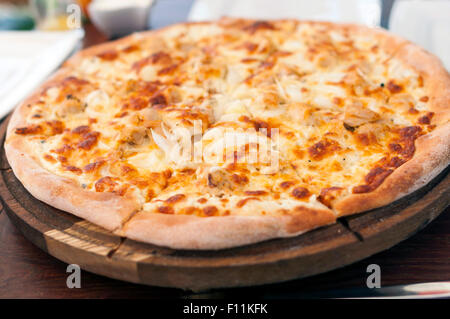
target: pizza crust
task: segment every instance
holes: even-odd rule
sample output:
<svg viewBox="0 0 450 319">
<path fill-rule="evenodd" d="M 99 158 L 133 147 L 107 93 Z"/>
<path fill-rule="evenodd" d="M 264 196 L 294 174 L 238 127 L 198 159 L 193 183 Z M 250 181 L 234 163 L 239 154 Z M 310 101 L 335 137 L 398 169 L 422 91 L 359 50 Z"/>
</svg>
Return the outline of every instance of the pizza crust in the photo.
<svg viewBox="0 0 450 319">
<path fill-rule="evenodd" d="M 339 200 L 335 203 L 334 208 L 339 216 L 349 215 L 366 211 L 386 205 L 421 188 L 427 184 L 449 165 L 450 151 L 450 123 L 447 124 L 426 135 L 419 137 L 416 141 L 416 150 L 413 158 L 398 168 L 389 176 L 384 181 L 378 188 L 371 192 L 362 194 L 352 194 Z"/>
<path fill-rule="evenodd" d="M 39 99 L 40 92 L 57 83 L 69 74 L 69 68 L 64 67 L 58 71 L 32 95 L 23 102 L 13 113 L 8 124 L 4 148 L 7 159 L 15 175 L 29 192 L 36 198 L 52 206 L 75 215 L 110 230 L 116 230 L 142 206 L 136 198 L 120 196 L 112 193 L 99 193 L 86 190 L 73 180 L 59 176 L 50 172 L 41 166 L 38 158 L 31 147 L 25 140 L 14 134 L 14 130 L 18 127 L 24 126 L 30 109 L 26 106 Z"/>
<path fill-rule="evenodd" d="M 51 173 L 42 167 L 39 163 L 38 159 L 32 155 L 32 151 L 22 140 L 16 139 L 11 139 L 4 145 L 8 160 L 14 173 L 24 186 L 33 196 L 42 201 L 61 210 L 69 212 L 77 216 L 110 230 L 114 230 L 119 229 L 126 220 L 141 207 L 138 200 L 130 196 L 120 196 L 112 193 L 96 192 L 85 190 L 78 184 L 71 180 Z"/>
<path fill-rule="evenodd" d="M 428 104 L 428 108 L 435 113 L 433 124 L 440 125 L 444 125 L 450 121 L 450 76 L 439 59 L 415 44 L 408 43 L 397 52 L 396 57 L 411 67 L 423 77 L 425 85 L 425 88 L 431 98 Z"/>
<path fill-rule="evenodd" d="M 336 219 L 335 213 L 328 209 L 302 207 L 286 215 L 274 216 L 235 216 L 201 217 L 185 215 L 170 215 L 150 213 L 142 211 L 136 214 L 124 227 L 118 234 L 140 241 L 149 242 L 153 244 L 179 249 L 221 249 L 250 244 L 274 238 L 296 236 L 312 229 L 334 223 Z"/>
<path fill-rule="evenodd" d="M 430 109 L 437 114 L 433 120 L 438 127 L 431 133 L 420 137 L 415 141 L 416 149 L 414 157 L 398 168 L 376 189 L 369 193 L 349 195 L 333 204 L 333 209 L 298 206 L 296 211 L 291 211 L 286 214 L 261 216 L 236 216 L 202 217 L 183 215 L 169 215 L 144 212 L 140 200 L 131 195 L 121 196 L 111 193 L 99 193 L 86 190 L 70 179 L 58 176 L 48 171 L 41 166 L 38 158 L 24 140 L 12 134 L 15 128 L 25 125 L 29 110 L 27 105 L 37 99 L 41 91 L 62 79 L 75 67 L 82 57 L 97 55 L 103 51 L 132 43 L 136 37 L 150 37 L 165 29 L 146 32 L 87 49 L 77 54 L 66 62 L 60 70 L 33 95 L 24 101 L 15 111 L 9 123 L 5 145 L 6 156 L 16 176 L 33 196 L 52 206 L 71 213 L 123 236 L 133 239 L 158 245 L 181 249 L 220 249 L 254 243 L 273 238 L 295 236 L 315 228 L 334 223 L 337 217 L 358 213 L 388 204 L 424 186 L 443 170 L 450 163 L 450 128 L 448 107 L 450 107 L 450 78 L 439 60 L 414 44 L 383 31 L 355 25 L 337 25 L 329 23 L 337 28 L 346 28 L 355 32 L 373 32 L 378 37 L 380 46 L 390 54 L 400 57 L 402 61 L 416 70 L 424 77 L 430 97 Z M 228 23 L 224 20 L 218 23 Z"/>
<path fill-rule="evenodd" d="M 432 123 L 438 126 L 434 131 L 418 138 L 415 142 L 416 149 L 412 158 L 393 172 L 379 187 L 370 193 L 358 194 L 352 194 L 338 201 L 334 207 L 339 216 L 349 215 L 366 211 L 386 205 L 421 188 L 427 184 L 450 164 L 450 76 L 438 59 L 418 46 L 407 41 L 397 49 L 395 55 L 406 64 L 411 67 L 423 77 L 426 90 L 431 98 L 428 104 L 428 108 L 435 113 Z"/>
</svg>

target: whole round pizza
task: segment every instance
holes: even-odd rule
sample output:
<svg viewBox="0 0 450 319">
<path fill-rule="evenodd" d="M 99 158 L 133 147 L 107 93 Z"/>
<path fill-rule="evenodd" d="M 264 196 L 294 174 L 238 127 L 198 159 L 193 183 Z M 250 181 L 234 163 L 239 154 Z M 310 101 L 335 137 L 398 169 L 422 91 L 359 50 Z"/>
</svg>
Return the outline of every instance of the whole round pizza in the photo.
<svg viewBox="0 0 450 319">
<path fill-rule="evenodd" d="M 82 51 L 71 58 L 40 88 L 16 109 L 10 121 L 5 144 L 7 158 L 16 176 L 33 196 L 57 208 L 71 213 L 123 236 L 149 243 L 183 249 L 220 249 L 253 243 L 273 238 L 294 236 L 334 222 L 341 216 L 358 213 L 386 205 L 424 186 L 450 163 L 450 76 L 437 58 L 412 43 L 380 30 L 356 25 L 288 20 L 260 21 L 227 18 L 216 22 L 179 24 L 156 31 L 140 33 Z"/>
</svg>

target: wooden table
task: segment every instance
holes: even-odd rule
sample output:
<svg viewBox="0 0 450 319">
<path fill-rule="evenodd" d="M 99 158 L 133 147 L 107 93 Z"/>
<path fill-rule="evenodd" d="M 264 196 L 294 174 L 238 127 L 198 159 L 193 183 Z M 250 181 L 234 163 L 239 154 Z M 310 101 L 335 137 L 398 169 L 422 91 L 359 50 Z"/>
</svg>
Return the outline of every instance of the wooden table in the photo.
<svg viewBox="0 0 450 319">
<path fill-rule="evenodd" d="M 207 297 L 245 296 L 272 295 L 289 293 L 303 296 L 309 292 L 329 289 L 331 290 L 348 287 L 366 287 L 367 265 L 378 264 L 381 268 L 381 286 L 432 281 L 450 281 L 450 207 L 422 231 L 397 246 L 355 264 L 324 274 L 304 279 L 279 284 L 253 288 L 244 288 L 213 291 L 200 296 Z M 86 272 L 82 272 L 80 289 L 69 289 L 66 285 L 67 276 L 66 269 L 67 265 L 46 254 L 24 238 L 19 231 L 15 229 L 1 207 L 0 214 L 0 298 L 150 298 L 173 297 L 190 297 L 194 294 L 180 290 L 137 285 L 110 279 Z M 105 41 L 105 37 L 89 24 L 86 29 L 85 47 Z"/>
<path fill-rule="evenodd" d="M 322 275 L 280 284 L 251 288 L 231 289 L 212 292 L 210 297 L 242 296 L 267 294 L 298 293 L 300 297 L 303 293 L 327 289 L 335 289 L 347 287 L 366 287 L 366 267 L 371 264 L 378 264 L 381 268 L 381 286 L 409 283 L 450 280 L 450 210 L 449 208 L 423 230 L 409 239 L 390 249 L 357 263 Z M 66 287 L 66 269 L 67 265 L 46 254 L 23 237 L 20 232 L 16 230 L 2 209 L 0 213 L 0 298 L 150 298 L 173 297 L 187 297 L 192 295 L 181 290 L 142 286 L 114 280 L 82 271 L 80 289 L 70 289 Z"/>
</svg>

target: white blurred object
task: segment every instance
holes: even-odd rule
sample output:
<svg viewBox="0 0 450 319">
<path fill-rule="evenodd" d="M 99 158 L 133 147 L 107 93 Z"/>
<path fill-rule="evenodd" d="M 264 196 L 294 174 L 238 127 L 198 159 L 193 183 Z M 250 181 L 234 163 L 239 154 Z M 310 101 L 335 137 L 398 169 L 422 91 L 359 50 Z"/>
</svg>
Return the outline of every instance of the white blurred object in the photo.
<svg viewBox="0 0 450 319">
<path fill-rule="evenodd" d="M 314 20 L 357 23 L 373 26 L 378 26 L 380 22 L 381 12 L 381 4 L 380 0 L 195 0 L 188 17 L 189 21 L 201 21 L 218 19 L 223 16 L 259 19 L 269 19 L 292 18 L 307 20 Z"/>
<path fill-rule="evenodd" d="M 55 32 L 33 31 L 8 31 L 0 32 L 0 119 L 10 111 L 26 97 L 64 61 L 74 50 L 84 35 L 84 31 L 80 29 L 78 30 Z"/>
<path fill-rule="evenodd" d="M 151 7 L 155 0 L 95 0 L 89 4 L 88 9 L 89 14 L 92 21 L 102 32 L 109 36 L 122 36 L 137 31 L 141 31 L 147 29 L 148 19 Z"/>
<path fill-rule="evenodd" d="M 448 70 L 450 70 L 450 1 L 446 0 L 419 0 L 397 0 L 393 6 L 390 18 L 389 27 L 390 31 L 406 38 L 420 45 L 440 58 Z"/>
</svg>

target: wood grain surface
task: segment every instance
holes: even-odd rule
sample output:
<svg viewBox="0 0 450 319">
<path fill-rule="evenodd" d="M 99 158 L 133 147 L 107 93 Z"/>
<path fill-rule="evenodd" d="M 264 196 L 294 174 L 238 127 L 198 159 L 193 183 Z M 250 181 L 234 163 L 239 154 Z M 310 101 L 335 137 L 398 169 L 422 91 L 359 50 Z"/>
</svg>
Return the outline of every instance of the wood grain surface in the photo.
<svg viewBox="0 0 450 319">
<path fill-rule="evenodd" d="M 54 258 L 32 244 L 11 223 L 4 212 L 0 212 L 0 298 L 160 298 L 239 297 L 282 296 L 286 295 L 302 297 L 312 292 L 351 287 L 366 288 L 366 267 L 371 264 L 378 264 L 381 268 L 381 286 L 432 281 L 443 281 L 450 280 L 450 208 L 449 208 L 427 227 L 411 238 L 388 250 L 346 267 L 323 274 L 303 279 L 251 288 L 243 288 L 215 290 L 207 294 L 194 294 L 177 289 L 163 288 L 132 284 L 127 282 L 115 280 L 83 271 L 81 275 L 81 289 L 69 289 L 66 285 L 67 274 L 66 264 Z"/>
</svg>

